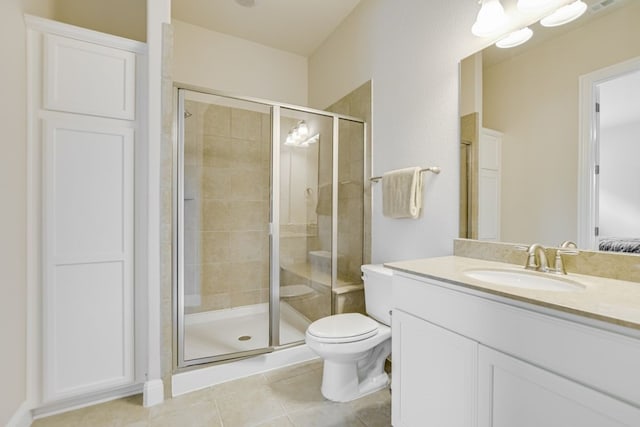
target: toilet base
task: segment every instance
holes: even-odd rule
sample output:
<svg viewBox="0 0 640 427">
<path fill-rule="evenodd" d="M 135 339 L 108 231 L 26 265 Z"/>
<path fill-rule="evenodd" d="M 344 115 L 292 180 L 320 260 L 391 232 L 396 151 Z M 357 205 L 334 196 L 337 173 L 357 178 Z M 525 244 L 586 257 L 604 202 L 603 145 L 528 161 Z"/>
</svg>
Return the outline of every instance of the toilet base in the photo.
<svg viewBox="0 0 640 427">
<path fill-rule="evenodd" d="M 383 389 L 389 385 L 389 376 L 384 370 L 384 365 L 387 357 L 391 351 L 391 339 L 375 347 L 364 359 L 347 362 L 324 359 L 323 378 L 321 392 L 326 399 L 337 402 L 348 402 Z"/>
</svg>

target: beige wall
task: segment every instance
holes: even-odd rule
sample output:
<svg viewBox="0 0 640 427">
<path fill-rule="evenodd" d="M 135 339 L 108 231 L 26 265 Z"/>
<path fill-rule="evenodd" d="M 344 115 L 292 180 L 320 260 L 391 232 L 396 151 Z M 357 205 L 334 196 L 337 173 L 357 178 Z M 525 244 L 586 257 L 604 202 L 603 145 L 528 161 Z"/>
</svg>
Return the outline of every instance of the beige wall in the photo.
<svg viewBox="0 0 640 427">
<path fill-rule="evenodd" d="M 209 30 L 177 20 L 173 20 L 174 30 L 174 80 L 179 82 L 243 96 L 248 96 L 300 105 L 307 105 L 307 58 L 227 35 Z"/>
<path fill-rule="evenodd" d="M 0 283 L 0 340 L 3 349 L 0 376 L 2 380 L 0 406 L 0 425 L 5 425 L 26 398 L 26 198 L 26 45 L 23 12 L 50 18 L 53 9 L 49 1 L 39 1 L 3 0 L 0 6 L 0 55 L 2 62 L 3 95 L 0 99 L 0 124 L 2 131 L 0 165 L 0 195 L 2 202 L 0 213 L 0 269 L 2 276 Z"/>
<path fill-rule="evenodd" d="M 111 0 L 107 1 L 101 0 L 49 0 L 55 2 L 55 14 L 52 19 L 66 23 L 102 32 L 140 41 L 146 41 L 146 0 Z"/>
<path fill-rule="evenodd" d="M 0 424 L 4 425 L 25 399 L 26 383 L 26 312 L 25 239 L 26 235 L 25 158 L 26 132 L 25 111 L 26 107 L 25 78 L 25 32 L 22 15 L 22 5 L 20 0 L 9 0 L 3 3 L 0 15 L 0 53 L 3 63 L 3 80 L 7 83 L 0 104 L 0 118 L 3 130 L 2 145 L 2 156 L 0 156 L 0 194 L 2 198 L 2 209 L 0 209 L 0 234 L 2 238 L 0 249 L 0 264 L 2 272 L 2 282 L 0 304 L 0 340 L 3 344 L 3 353 L 0 374 L 2 378 L 3 397 L 0 401 Z"/>
<path fill-rule="evenodd" d="M 578 120 L 578 87 L 579 76 L 640 55 L 640 2 L 631 2 L 628 7 L 603 17 L 575 30 L 528 50 L 523 54 L 484 70 L 484 103 L 483 108 L 484 126 L 503 132 L 501 235 L 503 241 L 525 243 L 536 241 L 548 245 L 557 245 L 567 239 L 576 241 L 577 235 L 577 182 L 579 125 Z"/>
</svg>

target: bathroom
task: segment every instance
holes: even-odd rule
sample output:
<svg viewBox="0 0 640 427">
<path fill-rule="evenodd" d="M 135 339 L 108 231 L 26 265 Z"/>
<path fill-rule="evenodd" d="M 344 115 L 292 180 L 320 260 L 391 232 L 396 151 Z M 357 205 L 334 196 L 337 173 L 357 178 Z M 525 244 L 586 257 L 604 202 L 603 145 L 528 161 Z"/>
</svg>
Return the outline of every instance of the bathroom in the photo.
<svg viewBox="0 0 640 427">
<path fill-rule="evenodd" d="M 383 217 L 380 203 L 371 204 L 371 261 L 375 263 L 453 254 L 453 241 L 458 235 L 459 198 L 459 114 L 459 64 L 462 59 L 491 44 L 492 40 L 474 37 L 469 30 L 479 10 L 476 1 L 437 2 L 403 1 L 400 6 L 388 2 L 367 0 L 360 2 L 332 34 L 308 57 L 272 49 L 273 68 L 250 74 L 244 59 L 230 53 L 223 61 L 197 53 L 228 40 L 219 33 L 207 32 L 209 39 L 198 36 L 198 29 L 176 19 L 174 31 L 175 42 L 191 49 L 175 49 L 174 64 L 189 64 L 202 60 L 200 65 L 174 69 L 174 80 L 229 93 L 325 110 L 327 106 L 371 80 L 371 114 L 372 167 L 370 175 L 408 166 L 441 166 L 442 174 L 425 179 L 423 216 L 417 221 L 395 221 Z M 71 2 L 13 1 L 3 3 L 2 26 L 6 34 L 1 43 L 11 83 L 2 102 L 6 132 L 6 153 L 2 161 L 5 202 L 3 210 L 3 267 L 7 292 L 13 298 L 3 298 L 2 306 L 3 326 L 3 341 L 16 351 L 3 355 L 4 387 L 11 391 L 3 401 L 0 413 L 3 422 L 30 405 L 35 382 L 31 369 L 34 347 L 27 332 L 30 327 L 27 314 L 32 308 L 33 294 L 28 285 L 33 279 L 27 271 L 31 247 L 27 202 L 27 155 L 23 144 L 9 144 L 9 141 L 25 141 L 26 80 L 25 51 L 18 48 L 25 43 L 24 13 L 61 20 L 147 42 L 149 46 L 150 69 L 160 70 L 161 23 L 171 20 L 170 6 L 154 1 L 145 17 L 143 2 L 110 2 L 110 9 L 85 13 L 75 4 L 79 16 L 59 16 Z M 150 196 L 163 205 L 163 210 L 150 220 L 150 226 L 165 230 L 157 238 L 163 252 L 156 280 L 162 280 L 161 293 L 150 297 L 151 307 L 163 307 L 150 315 L 162 319 L 163 326 L 150 335 L 151 346 L 157 346 L 163 361 L 151 360 L 151 379 L 166 378 L 166 366 L 171 364 L 171 345 L 172 335 L 165 332 L 171 327 L 171 267 L 169 246 L 171 241 L 170 222 L 171 199 L 163 192 Z M 156 72 L 149 84 L 158 90 L 149 94 L 150 116 L 149 139 L 160 140 L 160 73 Z M 172 167 L 165 150 L 153 153 L 163 169 Z M 248 56 L 255 57 L 265 52 L 253 43 L 246 47 Z M 553 236 L 557 241 L 543 243 L 556 244 L 570 236 Z M 212 67 L 207 61 L 216 61 L 215 73 L 205 72 Z M 306 16 L 302 19 L 311 25 L 317 17 Z M 379 190 L 373 187 L 373 200 L 379 200 Z M 514 8 L 515 1 L 503 1 L 504 6 Z M 128 34 L 126 28 L 135 28 L 136 32 Z"/>
</svg>

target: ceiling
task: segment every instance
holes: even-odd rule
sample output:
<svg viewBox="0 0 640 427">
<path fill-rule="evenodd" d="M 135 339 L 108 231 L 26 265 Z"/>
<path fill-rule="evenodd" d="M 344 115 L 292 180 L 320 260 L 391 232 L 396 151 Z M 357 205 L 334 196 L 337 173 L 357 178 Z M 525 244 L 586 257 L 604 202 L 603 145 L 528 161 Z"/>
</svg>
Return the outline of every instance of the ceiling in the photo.
<svg viewBox="0 0 640 427">
<path fill-rule="evenodd" d="M 234 0 L 172 0 L 172 17 L 178 20 L 289 52 L 307 57 L 312 54 L 354 8 L 361 0 L 255 0 L 255 6 L 250 8 L 241 6 Z M 240 0 L 240 4 L 248 1 Z"/>
</svg>

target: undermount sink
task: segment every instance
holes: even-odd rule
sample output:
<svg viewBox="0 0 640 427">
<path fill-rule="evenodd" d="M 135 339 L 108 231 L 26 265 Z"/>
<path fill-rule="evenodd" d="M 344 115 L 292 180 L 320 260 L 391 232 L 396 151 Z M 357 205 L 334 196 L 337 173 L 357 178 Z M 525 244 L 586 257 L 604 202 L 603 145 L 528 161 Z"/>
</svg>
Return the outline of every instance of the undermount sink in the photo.
<svg viewBox="0 0 640 427">
<path fill-rule="evenodd" d="M 585 286 L 569 279 L 551 276 L 547 273 L 541 273 L 524 270 L 498 269 L 473 269 L 463 272 L 467 277 L 491 284 L 520 288 L 535 290 L 558 291 L 564 292 L 584 290 Z"/>
</svg>

